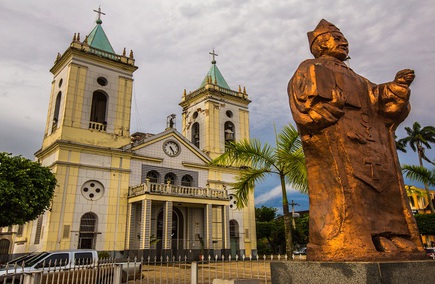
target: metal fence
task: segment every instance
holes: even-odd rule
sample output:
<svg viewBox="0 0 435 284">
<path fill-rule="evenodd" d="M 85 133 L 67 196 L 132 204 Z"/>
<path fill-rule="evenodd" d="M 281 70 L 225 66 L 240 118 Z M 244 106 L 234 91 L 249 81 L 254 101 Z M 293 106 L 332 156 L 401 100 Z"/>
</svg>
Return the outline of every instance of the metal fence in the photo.
<svg viewBox="0 0 435 284">
<path fill-rule="evenodd" d="M 151 258 L 151 257 L 142 260 L 142 283 L 213 283 L 214 279 L 228 280 L 233 279 L 249 279 L 256 280 L 260 283 L 271 283 L 270 264 L 273 261 L 284 261 L 288 260 L 286 256 L 276 255 L 254 257 L 238 256 L 233 257 L 217 256 L 218 255 L 204 257 L 199 261 L 189 262 L 187 256 Z M 297 256 L 295 260 L 302 260 L 305 258 Z"/>
<path fill-rule="evenodd" d="M 125 283 L 130 282 L 134 283 L 142 278 L 142 264 L 136 261 L 118 262 L 112 259 L 105 259 L 95 262 L 78 262 L 74 264 L 65 265 L 56 262 L 43 263 L 43 265 L 30 271 L 18 263 L 11 264 L 7 264 L 0 271 L 0 284 L 12 283 L 41 284 L 89 284 L 93 283 L 104 284 Z"/>
<path fill-rule="evenodd" d="M 156 257 L 151 257 L 129 260 L 122 262 L 111 260 L 103 260 L 99 262 L 61 268 L 57 263 L 49 264 L 36 272 L 25 272 L 22 267 L 16 264 L 6 267 L 10 271 L 5 275 L 0 277 L 0 284 L 11 283 L 42 284 L 86 284 L 96 283 L 101 284 L 138 283 L 194 283 L 213 283 L 214 279 L 226 280 L 235 279 L 249 279 L 254 280 L 258 283 L 271 283 L 270 263 L 274 261 L 287 261 L 287 256 L 276 255 L 253 257 L 239 256 L 233 257 L 215 256 L 204 257 L 199 261 L 188 261 L 188 256 Z M 295 256 L 295 260 L 304 260 L 305 256 Z M 136 270 L 139 264 L 140 270 Z"/>
</svg>

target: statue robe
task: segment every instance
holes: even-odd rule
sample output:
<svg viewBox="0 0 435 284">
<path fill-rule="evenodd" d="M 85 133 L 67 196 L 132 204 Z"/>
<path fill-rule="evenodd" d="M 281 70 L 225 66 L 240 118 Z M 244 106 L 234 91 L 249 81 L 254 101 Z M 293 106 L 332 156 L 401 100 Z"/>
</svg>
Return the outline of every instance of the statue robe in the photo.
<svg viewBox="0 0 435 284">
<path fill-rule="evenodd" d="M 392 82 L 379 85 L 374 84 L 354 72 L 341 61 L 330 57 L 322 57 L 302 62 L 289 83 L 288 92 L 292 114 L 301 135 L 308 171 L 310 208 L 308 260 L 351 260 L 414 259 L 421 258 L 422 247 L 415 221 L 411 213 L 404 188 L 403 180 L 395 146 L 394 131 L 399 123 L 405 119 L 410 110 L 409 98 L 410 92 L 408 86 Z M 395 245 L 381 247 L 378 240 L 393 241 Z"/>
</svg>

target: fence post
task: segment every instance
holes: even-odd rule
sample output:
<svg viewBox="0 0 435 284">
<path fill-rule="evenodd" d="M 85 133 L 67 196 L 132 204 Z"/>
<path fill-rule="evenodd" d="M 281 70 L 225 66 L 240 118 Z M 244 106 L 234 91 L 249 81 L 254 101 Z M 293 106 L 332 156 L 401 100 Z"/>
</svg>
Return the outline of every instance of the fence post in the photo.
<svg viewBox="0 0 435 284">
<path fill-rule="evenodd" d="M 120 264 L 115 264 L 113 270 L 113 283 L 115 284 L 122 283 L 122 265 Z"/>
<path fill-rule="evenodd" d="M 23 283 L 24 284 L 40 284 L 41 282 L 41 278 L 42 272 L 34 272 L 30 274 L 24 274 Z"/>
<path fill-rule="evenodd" d="M 197 261 L 192 261 L 191 266 L 191 284 L 198 284 L 198 265 Z"/>
</svg>

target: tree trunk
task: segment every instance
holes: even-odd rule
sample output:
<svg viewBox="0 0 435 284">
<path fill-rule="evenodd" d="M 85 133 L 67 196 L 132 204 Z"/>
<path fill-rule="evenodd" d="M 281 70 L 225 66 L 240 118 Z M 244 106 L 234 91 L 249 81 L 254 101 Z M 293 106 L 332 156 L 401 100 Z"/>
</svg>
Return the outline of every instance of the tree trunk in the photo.
<svg viewBox="0 0 435 284">
<path fill-rule="evenodd" d="M 289 205 L 287 197 L 285 181 L 284 177 L 285 176 L 280 174 L 280 178 L 282 190 L 283 210 L 284 220 L 284 224 L 286 243 L 286 254 L 288 258 L 288 259 L 292 259 L 293 248 L 292 233 L 292 227 L 291 223 L 292 223 L 291 219 L 292 217 L 290 214 L 289 209 Z"/>
</svg>

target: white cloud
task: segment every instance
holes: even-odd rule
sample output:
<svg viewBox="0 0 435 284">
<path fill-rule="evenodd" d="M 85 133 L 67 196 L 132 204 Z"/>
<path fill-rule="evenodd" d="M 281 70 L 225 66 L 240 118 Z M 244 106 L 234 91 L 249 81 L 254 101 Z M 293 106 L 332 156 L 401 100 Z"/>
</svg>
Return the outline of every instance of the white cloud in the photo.
<svg viewBox="0 0 435 284">
<path fill-rule="evenodd" d="M 239 85 L 246 86 L 251 101 L 251 135 L 264 141 L 273 137 L 273 124 L 282 125 L 292 121 L 286 91 L 288 81 L 300 63 L 310 57 L 306 35 L 323 18 L 335 23 L 344 33 L 350 43 L 351 66 L 356 72 L 377 83 L 392 80 L 399 69 L 415 68 L 417 77 L 412 87 L 413 93 L 411 100 L 413 108 L 409 117 L 399 128 L 400 135 L 404 126 L 419 120 L 423 126 L 434 124 L 432 113 L 435 106 L 433 97 L 435 66 L 435 37 L 431 36 L 435 6 L 430 0 L 411 1 L 377 0 L 349 1 L 256 0 L 246 1 L 204 1 L 182 0 L 176 2 L 168 0 L 154 1 L 112 1 L 102 3 L 104 29 L 115 50 L 121 54 L 123 48 L 133 49 L 139 69 L 135 73 L 132 131 L 159 132 L 164 130 L 166 116 L 174 112 L 180 120 L 182 110 L 178 105 L 184 88 L 192 92 L 198 87 L 210 66 L 209 50 L 216 48 L 218 66 L 231 87 L 236 90 Z M 66 50 L 74 33 L 79 32 L 84 35 L 92 29 L 96 15 L 93 11 L 102 2 L 85 0 L 69 2 L 51 0 L 3 1 L 0 11 L 0 49 L 2 53 L 0 67 L 0 151 L 8 151 L 31 158 L 41 144 L 52 77 L 49 71 L 57 54 Z M 435 154 L 429 150 L 428 155 L 432 159 Z"/>
<path fill-rule="evenodd" d="M 282 200 L 282 190 L 281 185 L 277 185 L 270 190 L 262 193 L 255 198 L 255 202 L 256 206 L 259 206 L 265 204 L 269 202 L 277 199 Z M 298 193 L 298 191 L 294 189 L 289 185 L 286 185 L 286 189 L 287 195 L 288 196 L 293 193 Z"/>
</svg>

